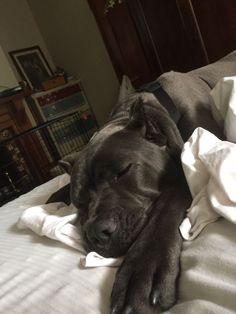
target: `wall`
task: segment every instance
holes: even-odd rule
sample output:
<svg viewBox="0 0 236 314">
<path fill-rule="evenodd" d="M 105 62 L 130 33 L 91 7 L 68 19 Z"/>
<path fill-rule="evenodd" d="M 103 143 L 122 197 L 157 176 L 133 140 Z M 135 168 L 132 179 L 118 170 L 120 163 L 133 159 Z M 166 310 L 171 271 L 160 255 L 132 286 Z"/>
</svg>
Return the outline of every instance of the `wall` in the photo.
<svg viewBox="0 0 236 314">
<path fill-rule="evenodd" d="M 14 66 L 8 54 L 9 51 L 25 48 L 36 45 L 39 45 L 47 58 L 50 65 L 54 68 L 52 59 L 49 53 L 43 38 L 38 28 L 28 4 L 26 0 L 0 0 L 0 45 L 2 49 L 2 54 L 5 54 L 5 60 L 3 61 L 5 65 L 6 76 L 12 75 L 11 71 L 7 69 L 9 69 L 9 65 L 6 65 L 7 59 L 16 77 L 17 81 L 21 80 L 21 79 Z"/>
<path fill-rule="evenodd" d="M 0 91 L 5 89 L 7 87 L 13 87 L 17 85 L 17 80 L 13 71 L 2 48 L 0 47 Z"/>
<path fill-rule="evenodd" d="M 104 123 L 112 106 L 114 105 L 117 99 L 119 85 L 118 81 L 94 18 L 86 0 L 49 0 L 45 1 L 33 0 L 28 0 L 29 5 L 41 31 L 55 63 L 62 67 L 74 76 L 82 80 L 85 92 L 98 120 L 100 125 Z"/>
</svg>

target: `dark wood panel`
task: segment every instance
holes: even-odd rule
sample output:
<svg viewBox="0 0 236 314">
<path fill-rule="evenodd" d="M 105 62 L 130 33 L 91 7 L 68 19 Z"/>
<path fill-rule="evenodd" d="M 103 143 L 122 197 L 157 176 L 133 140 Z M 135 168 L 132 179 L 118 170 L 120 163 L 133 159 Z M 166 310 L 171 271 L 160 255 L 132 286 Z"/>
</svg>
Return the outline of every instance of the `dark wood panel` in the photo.
<svg viewBox="0 0 236 314">
<path fill-rule="evenodd" d="M 152 35 L 150 32 L 149 26 L 143 11 L 140 1 L 134 0 L 127 0 L 127 2 L 130 14 L 133 20 L 133 24 L 135 25 L 139 39 L 146 57 L 147 63 L 148 63 L 151 70 L 152 75 L 153 79 L 159 76 L 164 71 L 162 65 L 161 61 L 159 56 L 155 45 L 152 39 Z"/>
<path fill-rule="evenodd" d="M 0 130 L 2 127 L 1 128 L 2 124 L 8 122 L 10 119 L 10 115 L 9 117 L 8 113 L 4 114 L 0 114 Z"/>
<path fill-rule="evenodd" d="M 0 104 L 0 115 L 3 115 L 8 113 L 8 111 L 6 107 L 5 106 L 1 106 Z"/>
<path fill-rule="evenodd" d="M 34 177 L 37 184 L 45 182 L 51 178 L 49 171 L 52 166 L 46 154 L 43 149 L 39 139 L 36 134 L 34 135 L 26 136 L 22 139 L 18 140 L 17 142 L 20 146 L 21 151 L 25 159 L 30 170 Z M 21 133 L 33 127 L 26 113 L 24 105 L 24 98 L 23 93 L 19 95 L 11 97 L 7 97 L 1 100 L 0 107 L 0 129 L 8 128 L 11 127 L 15 134 Z"/>
<path fill-rule="evenodd" d="M 137 0 L 142 10 L 142 15 L 145 20 L 153 47 L 156 52 L 157 57 L 160 61 L 163 71 L 175 70 L 182 71 L 187 71 L 200 66 L 206 63 L 206 58 L 202 52 L 201 43 L 194 41 L 189 33 L 188 25 L 184 23 L 184 18 L 176 0 L 155 1 L 153 0 Z M 139 33 L 143 32 L 143 28 L 139 21 L 136 27 L 139 27 Z M 131 0 L 134 8 L 134 1 Z"/>
<path fill-rule="evenodd" d="M 36 134 L 32 134 L 27 136 L 18 141 L 22 143 L 22 151 L 25 151 L 24 157 L 25 157 L 31 170 L 34 175 L 38 180 L 38 183 L 44 182 L 50 179 L 50 174 L 49 172 L 51 168 L 51 164 L 48 159 Z M 8 104 L 8 108 L 11 119 L 14 123 L 17 129 L 18 133 L 21 133 L 33 127 L 26 113 L 24 105 L 24 98 L 21 99 L 14 99 L 14 101 Z"/>
<path fill-rule="evenodd" d="M 157 77 L 162 73 L 170 70 L 181 71 L 185 72 L 200 67 L 216 60 L 236 49 L 236 0 L 126 0 L 121 4 L 116 6 L 110 10 L 107 16 L 104 15 L 104 10 L 105 0 L 88 0 L 96 18 L 113 63 L 119 78 L 124 74 L 128 74 L 137 87 L 138 86 Z"/>
<path fill-rule="evenodd" d="M 18 99 L 22 99 L 25 96 L 23 92 L 21 92 L 17 93 L 17 94 L 5 97 L 1 97 L 0 100 L 0 104 L 4 104 L 8 102 L 12 102 Z"/>
<path fill-rule="evenodd" d="M 119 47 L 123 58 L 123 73 L 128 75 L 131 79 L 134 85 L 139 85 L 148 81 L 154 77 L 151 68 L 152 65 L 148 63 L 146 59 L 139 39 L 134 25 L 132 20 L 128 12 L 127 6 L 125 2 L 117 6 L 107 14 L 107 18 L 109 21 L 110 26 L 116 39 L 120 43 Z"/>
<path fill-rule="evenodd" d="M 154 76 L 150 64 L 148 63 L 133 22 L 128 10 L 127 3 L 125 2 L 116 6 L 105 15 L 104 12 L 105 0 L 88 0 L 88 1 L 93 12 L 107 48 L 119 79 L 121 79 L 123 74 L 127 74 L 130 78 L 134 85 L 139 86 L 139 85 L 151 80 Z"/>
<path fill-rule="evenodd" d="M 29 136 L 25 136 L 15 142 L 21 147 L 21 151 L 30 169 L 31 173 L 37 181 L 37 185 L 38 184 L 48 181 L 50 178 L 51 180 L 50 170 L 55 164 L 50 163 L 48 159 L 46 154 L 43 149 L 37 134 L 32 134 Z"/>
<path fill-rule="evenodd" d="M 191 2 L 201 33 L 207 52 L 210 62 L 215 61 L 230 52 L 236 49 L 236 0 L 203 0 L 205 1 L 197 0 L 191 0 Z"/>
<path fill-rule="evenodd" d="M 207 52 L 198 23 L 196 17 L 191 1 L 192 0 L 176 0 L 177 7 L 181 18 L 182 23 L 184 27 L 186 34 L 186 35 L 194 53 L 193 54 L 193 59 L 196 55 L 196 59 L 195 61 L 198 66 L 201 66 L 209 63 L 209 60 Z"/>
</svg>

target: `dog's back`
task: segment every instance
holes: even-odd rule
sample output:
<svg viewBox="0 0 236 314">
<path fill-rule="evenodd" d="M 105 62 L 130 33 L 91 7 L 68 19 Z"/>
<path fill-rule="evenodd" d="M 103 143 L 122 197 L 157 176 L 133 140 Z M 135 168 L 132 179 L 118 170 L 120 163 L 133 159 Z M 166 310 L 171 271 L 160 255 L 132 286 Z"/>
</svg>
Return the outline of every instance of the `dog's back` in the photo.
<svg viewBox="0 0 236 314">
<path fill-rule="evenodd" d="M 181 114 L 181 118 L 178 124 L 178 127 L 185 142 L 192 133 L 196 127 L 202 127 L 210 131 L 220 138 L 224 138 L 222 131 L 212 117 L 210 108 L 212 101 L 210 94 L 211 89 L 213 88 L 220 79 L 226 76 L 232 76 L 236 75 L 236 51 L 235 51 L 216 62 L 195 70 L 186 73 L 172 72 L 165 73 L 158 78 L 158 81 L 174 102 Z"/>
</svg>

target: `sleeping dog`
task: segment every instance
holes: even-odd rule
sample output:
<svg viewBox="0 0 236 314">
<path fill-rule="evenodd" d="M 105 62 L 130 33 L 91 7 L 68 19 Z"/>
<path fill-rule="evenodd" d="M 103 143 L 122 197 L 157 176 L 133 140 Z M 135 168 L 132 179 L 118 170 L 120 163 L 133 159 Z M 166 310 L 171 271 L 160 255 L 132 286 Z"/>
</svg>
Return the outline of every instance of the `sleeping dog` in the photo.
<svg viewBox="0 0 236 314">
<path fill-rule="evenodd" d="M 126 255 L 124 261 L 117 273 L 111 297 L 111 314 L 141 314 L 158 313 L 173 306 L 177 299 L 176 284 L 180 271 L 179 260 L 181 249 L 181 239 L 178 228 L 185 215 L 186 210 L 191 204 L 191 196 L 181 166 L 180 157 L 183 143 L 199 125 L 223 139 L 223 134 L 213 118 L 210 109 L 210 91 L 222 76 L 236 75 L 236 53 L 232 53 L 214 64 L 184 74 L 173 72 L 165 73 L 156 80 L 173 101 L 174 110 L 178 112 L 177 120 L 171 115 L 171 111 L 150 92 L 136 92 L 128 96 L 115 107 L 106 125 L 100 129 L 81 152 L 71 155 L 61 163 L 71 175 L 70 199 L 78 209 L 78 222 L 82 227 L 83 236 L 88 251 L 95 251 L 106 257 Z M 58 200 L 58 192 L 50 198 L 48 202 Z"/>
</svg>

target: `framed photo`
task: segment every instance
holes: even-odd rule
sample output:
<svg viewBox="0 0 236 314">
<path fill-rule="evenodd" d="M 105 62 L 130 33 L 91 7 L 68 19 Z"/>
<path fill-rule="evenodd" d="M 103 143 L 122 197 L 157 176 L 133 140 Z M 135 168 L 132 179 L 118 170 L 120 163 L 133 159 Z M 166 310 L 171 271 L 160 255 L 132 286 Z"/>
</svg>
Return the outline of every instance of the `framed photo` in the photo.
<svg viewBox="0 0 236 314">
<path fill-rule="evenodd" d="M 53 75 L 53 73 L 48 63 L 39 46 L 35 46 L 24 49 L 8 52 L 11 57 L 17 70 L 21 76 L 23 80 L 25 80 L 28 84 L 31 89 L 36 89 L 36 90 L 41 88 L 41 83 Z"/>
</svg>

